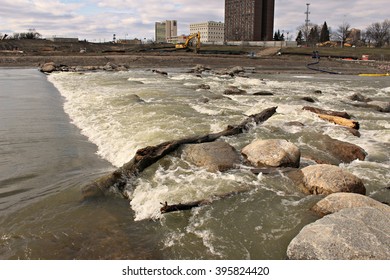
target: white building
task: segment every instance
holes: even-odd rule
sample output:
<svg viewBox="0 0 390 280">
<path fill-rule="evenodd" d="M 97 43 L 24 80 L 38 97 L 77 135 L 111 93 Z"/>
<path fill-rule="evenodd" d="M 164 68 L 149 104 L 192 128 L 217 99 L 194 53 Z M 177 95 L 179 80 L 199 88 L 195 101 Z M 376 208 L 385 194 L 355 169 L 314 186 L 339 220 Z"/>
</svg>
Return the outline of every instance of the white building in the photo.
<svg viewBox="0 0 390 280">
<path fill-rule="evenodd" d="M 201 42 L 223 42 L 224 40 L 224 23 L 211 21 L 206 22 L 190 24 L 190 34 L 197 33 L 199 30 L 201 37 Z"/>
</svg>

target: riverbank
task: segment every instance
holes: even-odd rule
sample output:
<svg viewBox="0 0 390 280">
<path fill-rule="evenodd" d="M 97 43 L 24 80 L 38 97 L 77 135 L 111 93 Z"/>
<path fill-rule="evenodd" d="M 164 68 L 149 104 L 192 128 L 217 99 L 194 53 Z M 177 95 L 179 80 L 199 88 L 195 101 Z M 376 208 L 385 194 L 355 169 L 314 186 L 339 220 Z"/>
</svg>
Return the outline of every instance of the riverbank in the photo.
<svg viewBox="0 0 390 280">
<path fill-rule="evenodd" d="M 259 73 L 268 73 L 272 74 L 281 72 L 286 73 L 313 73 L 317 72 L 307 68 L 307 64 L 315 62 L 310 56 L 276 55 L 257 56 L 253 57 L 246 55 L 237 55 L 197 54 L 185 52 L 176 53 L 164 52 L 147 52 L 149 53 L 123 54 L 80 54 L 58 55 L 54 54 L 42 55 L 8 54 L 0 54 L 0 67 L 38 67 L 48 62 L 53 62 L 58 65 L 65 65 L 73 67 L 78 66 L 103 66 L 110 62 L 116 64 L 126 64 L 130 69 L 141 68 L 164 68 L 179 67 L 188 68 L 200 64 L 216 69 L 230 68 L 235 66 L 250 67 L 255 71 Z M 316 67 L 319 69 L 342 74 L 355 75 L 363 73 L 384 73 L 383 69 L 380 69 L 380 63 L 372 61 L 347 61 L 339 59 L 323 58 Z"/>
</svg>

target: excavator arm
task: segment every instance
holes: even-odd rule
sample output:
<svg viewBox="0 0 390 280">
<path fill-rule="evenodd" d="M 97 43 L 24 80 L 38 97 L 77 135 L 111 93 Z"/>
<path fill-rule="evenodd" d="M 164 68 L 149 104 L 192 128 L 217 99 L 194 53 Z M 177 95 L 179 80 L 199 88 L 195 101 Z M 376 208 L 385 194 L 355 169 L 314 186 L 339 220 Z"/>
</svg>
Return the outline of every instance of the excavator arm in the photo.
<svg viewBox="0 0 390 280">
<path fill-rule="evenodd" d="M 195 39 L 197 40 L 196 43 L 196 52 L 198 52 L 200 48 L 200 32 L 198 31 L 199 32 L 189 35 L 185 43 L 180 43 L 175 45 L 175 48 L 178 49 L 186 49 L 188 48 L 191 41 Z"/>
</svg>

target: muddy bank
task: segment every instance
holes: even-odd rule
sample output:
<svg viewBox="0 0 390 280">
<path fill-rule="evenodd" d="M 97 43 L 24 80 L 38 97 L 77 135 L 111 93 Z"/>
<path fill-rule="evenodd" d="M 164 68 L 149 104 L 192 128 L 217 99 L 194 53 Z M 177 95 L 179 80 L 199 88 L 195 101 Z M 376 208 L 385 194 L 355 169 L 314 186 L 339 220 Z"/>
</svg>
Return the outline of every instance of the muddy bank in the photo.
<svg viewBox="0 0 390 280">
<path fill-rule="evenodd" d="M 318 73 L 307 68 L 307 64 L 313 62 L 312 57 L 296 56 L 277 56 L 251 57 L 244 55 L 219 55 L 184 53 L 159 53 L 134 54 L 83 54 L 61 55 L 36 55 L 14 54 L 0 55 L 0 67 L 38 67 L 43 64 L 49 62 L 54 62 L 55 64 L 71 66 L 103 66 L 110 62 L 117 64 L 126 64 L 131 68 L 151 68 L 159 67 L 163 68 L 176 67 L 192 67 L 197 64 L 202 64 L 217 69 L 237 66 L 252 67 L 256 72 L 275 73 L 281 72 L 286 73 Z M 352 63 L 347 61 L 328 59 L 324 59 L 316 66 L 320 69 L 327 70 L 343 74 L 380 73 L 381 71 L 376 67 L 375 63 Z"/>
</svg>

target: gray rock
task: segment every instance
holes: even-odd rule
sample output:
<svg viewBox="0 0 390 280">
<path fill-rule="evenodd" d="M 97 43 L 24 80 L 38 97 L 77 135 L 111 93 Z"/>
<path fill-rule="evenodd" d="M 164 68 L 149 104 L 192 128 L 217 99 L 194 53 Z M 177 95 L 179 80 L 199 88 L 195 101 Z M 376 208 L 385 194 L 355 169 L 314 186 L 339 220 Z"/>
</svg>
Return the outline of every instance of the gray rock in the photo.
<svg viewBox="0 0 390 280">
<path fill-rule="evenodd" d="M 363 194 L 367 193 L 362 180 L 351 173 L 337 166 L 324 164 L 318 164 L 305 167 L 299 171 L 293 172 L 290 176 L 296 183 L 300 187 L 302 191 L 308 194 L 321 194 L 328 195 L 332 193 L 343 192 L 349 192 Z"/>
<path fill-rule="evenodd" d="M 312 209 L 314 211 L 321 215 L 326 215 L 334 213 L 346 208 L 372 207 L 390 215 L 390 206 L 377 201 L 369 197 L 360 194 L 350 193 L 333 193 L 328 196 L 317 203 Z"/>
<path fill-rule="evenodd" d="M 216 142 L 197 144 L 193 144 L 185 145 L 182 152 L 183 158 L 196 165 L 200 167 L 205 167 L 208 171 L 212 172 L 221 171 L 225 171 L 230 169 L 234 167 L 235 165 L 240 163 L 240 158 L 238 152 L 232 146 L 225 142 L 217 141 Z"/>
<path fill-rule="evenodd" d="M 198 89 L 208 90 L 211 89 L 210 85 L 204 84 L 200 84 L 202 85 L 198 85 Z"/>
<path fill-rule="evenodd" d="M 227 88 L 224 92 L 225 95 L 239 95 L 246 94 L 246 91 L 244 90 L 242 90 L 234 86 L 231 86 Z"/>
<path fill-rule="evenodd" d="M 354 144 L 334 139 L 329 136 L 325 134 L 315 133 L 311 133 L 307 140 L 308 145 L 302 152 L 304 157 L 310 158 L 314 160 L 318 163 L 324 163 L 329 164 L 338 165 L 342 163 L 349 163 L 357 159 L 362 161 L 365 160 L 367 154 L 364 149 Z M 352 129 L 348 129 L 352 132 L 356 131 L 355 135 L 359 136 L 358 131 Z"/>
<path fill-rule="evenodd" d="M 203 65 L 197 64 L 199 65 L 197 65 L 192 69 L 191 70 L 192 73 L 201 73 L 205 71 L 212 70 L 208 67 L 206 67 Z"/>
<path fill-rule="evenodd" d="M 243 67 L 239 66 L 236 66 L 232 68 L 227 71 L 229 75 L 234 75 L 245 72 L 245 69 Z"/>
<path fill-rule="evenodd" d="M 358 159 L 362 161 L 365 160 L 366 152 L 360 147 L 354 144 L 334 139 L 327 135 L 323 135 L 318 139 L 320 139 L 319 144 L 319 148 L 324 150 L 332 155 L 343 163 L 350 163 L 355 160 Z"/>
<path fill-rule="evenodd" d="M 269 140 L 255 140 L 250 144 L 243 148 L 241 152 L 244 156 L 249 162 L 256 167 L 299 167 L 300 159 L 300 151 L 298 147 L 292 143 L 286 140 L 282 139 L 271 139 Z"/>
<path fill-rule="evenodd" d="M 287 249 L 287 255 L 289 259 L 300 260 L 390 260 L 390 215 L 374 208 L 363 208 L 345 209 L 327 216 L 315 222 L 304 227 L 298 235 L 292 240 Z"/>
<path fill-rule="evenodd" d="M 366 98 L 366 97 L 359 93 L 356 93 L 349 97 L 349 99 L 353 101 L 363 102 L 367 102 L 372 101 L 370 98 Z"/>
<path fill-rule="evenodd" d="M 121 65 L 119 66 L 114 70 L 119 71 L 128 71 L 128 69 L 125 65 Z"/>
<path fill-rule="evenodd" d="M 103 65 L 103 70 L 108 71 L 112 71 L 118 68 L 119 67 L 115 64 L 111 62 L 108 62 L 104 67 Z"/>
<path fill-rule="evenodd" d="M 374 108 L 381 112 L 390 112 L 390 102 L 378 101 L 370 101 L 372 102 L 368 102 L 368 106 L 369 105 Z"/>
</svg>

